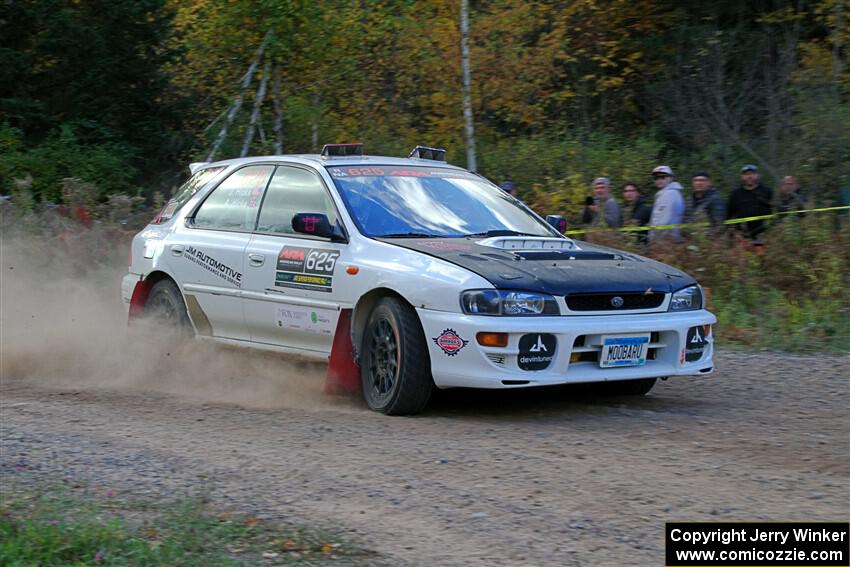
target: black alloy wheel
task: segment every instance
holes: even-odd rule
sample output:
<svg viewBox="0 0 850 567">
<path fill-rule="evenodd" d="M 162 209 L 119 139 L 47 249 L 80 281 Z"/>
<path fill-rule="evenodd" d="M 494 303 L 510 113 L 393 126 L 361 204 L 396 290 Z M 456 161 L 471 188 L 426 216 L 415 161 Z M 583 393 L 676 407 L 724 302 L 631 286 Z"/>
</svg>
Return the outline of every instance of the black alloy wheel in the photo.
<svg viewBox="0 0 850 567">
<path fill-rule="evenodd" d="M 371 313 L 363 335 L 360 364 L 362 388 L 365 401 L 371 409 L 390 415 L 401 415 L 419 413 L 426 405 L 430 397 L 433 385 L 430 373 L 430 361 L 423 331 L 414 310 L 406 303 L 396 297 L 385 297 L 376 306 Z"/>
<path fill-rule="evenodd" d="M 144 314 L 159 328 L 170 329 L 181 335 L 192 335 L 192 327 L 183 298 L 176 284 L 171 279 L 162 279 L 154 284 L 145 303 Z"/>
</svg>

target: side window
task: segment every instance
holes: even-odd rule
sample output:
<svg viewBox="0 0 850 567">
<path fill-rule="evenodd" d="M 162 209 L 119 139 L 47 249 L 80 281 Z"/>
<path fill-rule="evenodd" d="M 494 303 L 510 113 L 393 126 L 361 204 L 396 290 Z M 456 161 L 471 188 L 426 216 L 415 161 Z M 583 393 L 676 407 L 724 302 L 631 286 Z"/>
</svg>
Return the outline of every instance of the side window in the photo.
<svg viewBox="0 0 850 567">
<path fill-rule="evenodd" d="M 290 234 L 294 232 L 292 228 L 292 218 L 297 213 L 325 213 L 333 225 L 337 220 L 336 210 L 331 199 L 317 173 L 296 167 L 279 166 L 270 183 L 260 213 L 257 231 Z"/>
<path fill-rule="evenodd" d="M 274 168 L 273 166 L 250 166 L 241 169 L 232 174 L 214 189 L 195 214 L 193 226 L 197 228 L 242 231 L 253 231 L 263 191 Z"/>
</svg>

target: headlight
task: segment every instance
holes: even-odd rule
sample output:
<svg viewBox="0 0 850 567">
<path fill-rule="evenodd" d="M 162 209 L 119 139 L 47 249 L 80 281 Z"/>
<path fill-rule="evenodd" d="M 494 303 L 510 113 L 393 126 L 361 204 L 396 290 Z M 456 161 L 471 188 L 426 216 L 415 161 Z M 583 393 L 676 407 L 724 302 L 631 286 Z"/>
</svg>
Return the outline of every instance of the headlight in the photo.
<svg viewBox="0 0 850 567">
<path fill-rule="evenodd" d="M 530 292 L 491 290 L 472 290 L 461 293 L 461 305 L 464 313 L 479 315 L 508 316 L 549 315 L 558 316 L 560 312 L 554 297 L 544 294 Z"/>
<path fill-rule="evenodd" d="M 700 287 L 696 284 L 673 293 L 669 309 L 671 311 L 697 310 L 703 308 L 703 295 Z"/>
</svg>

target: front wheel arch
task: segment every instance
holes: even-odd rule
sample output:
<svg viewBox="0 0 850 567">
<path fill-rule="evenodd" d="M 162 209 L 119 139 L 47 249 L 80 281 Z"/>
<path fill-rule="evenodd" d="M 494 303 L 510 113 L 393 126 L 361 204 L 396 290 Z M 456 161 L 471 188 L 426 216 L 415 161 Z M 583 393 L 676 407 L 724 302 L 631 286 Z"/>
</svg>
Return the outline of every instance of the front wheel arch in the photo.
<svg viewBox="0 0 850 567">
<path fill-rule="evenodd" d="M 382 287 L 371 290 L 359 298 L 353 310 L 350 330 L 352 343 L 355 353 L 355 361 L 359 363 L 360 353 L 360 345 L 362 344 L 363 334 L 372 312 L 376 305 L 385 297 L 395 297 L 404 302 L 412 308 L 414 307 L 410 302 L 399 293 L 389 288 Z M 419 323 L 421 328 L 421 320 Z"/>
</svg>

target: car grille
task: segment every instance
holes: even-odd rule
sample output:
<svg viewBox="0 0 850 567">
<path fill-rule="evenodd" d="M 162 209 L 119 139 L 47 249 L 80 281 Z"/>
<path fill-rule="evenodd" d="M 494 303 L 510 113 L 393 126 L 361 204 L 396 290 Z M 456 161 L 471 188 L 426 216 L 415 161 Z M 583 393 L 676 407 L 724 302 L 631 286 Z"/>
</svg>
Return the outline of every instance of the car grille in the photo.
<svg viewBox="0 0 850 567">
<path fill-rule="evenodd" d="M 665 294 L 660 292 L 652 292 L 650 293 L 604 293 L 576 294 L 565 296 L 567 307 L 572 311 L 607 311 L 637 309 L 650 309 L 659 307 L 664 301 Z M 622 305 L 616 308 L 612 302 L 616 296 L 622 299 Z"/>
</svg>

